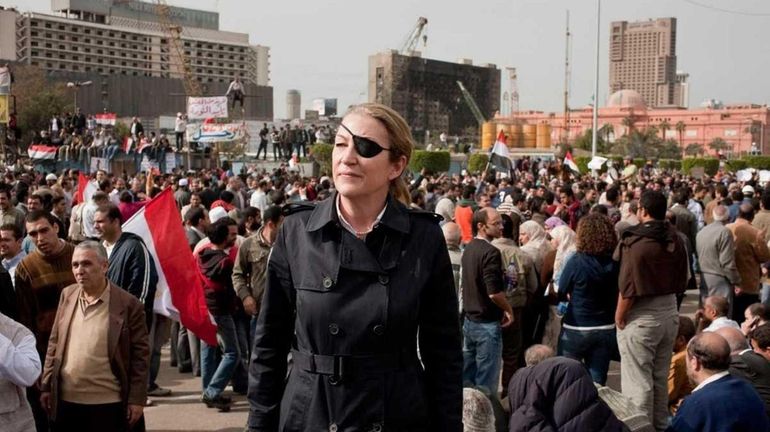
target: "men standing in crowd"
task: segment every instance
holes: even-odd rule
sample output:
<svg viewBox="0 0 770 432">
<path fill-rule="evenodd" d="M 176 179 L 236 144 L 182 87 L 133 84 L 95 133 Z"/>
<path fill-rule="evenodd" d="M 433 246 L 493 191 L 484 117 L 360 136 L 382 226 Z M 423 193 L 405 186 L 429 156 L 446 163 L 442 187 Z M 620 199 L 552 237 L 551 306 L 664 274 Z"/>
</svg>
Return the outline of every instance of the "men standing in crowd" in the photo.
<svg viewBox="0 0 770 432">
<path fill-rule="evenodd" d="M 674 204 L 670 210 L 676 217 L 676 226 L 679 231 L 686 235 L 690 243 L 689 250 L 693 251 L 696 250 L 696 239 L 698 231 L 698 225 L 696 217 L 687 207 L 689 196 L 689 189 L 683 187 L 676 191 L 673 197 Z"/>
<path fill-rule="evenodd" d="M 446 222 L 441 226 L 452 266 L 453 272 L 455 289 L 459 300 L 460 294 L 460 280 L 462 260 L 462 252 L 460 248 L 460 239 L 461 235 L 459 226 L 453 222 Z"/>
<path fill-rule="evenodd" d="M 185 224 L 185 231 L 188 244 L 191 250 L 194 250 L 197 244 L 206 237 L 205 231 L 206 232 L 208 225 L 208 220 L 203 209 L 198 208 L 188 211 L 184 218 Z"/>
<path fill-rule="evenodd" d="M 23 232 L 24 228 L 24 221 L 25 213 L 12 205 L 10 188 L 6 187 L 0 187 L 0 221 L 4 224 L 13 224 L 19 227 Z"/>
<path fill-rule="evenodd" d="M 261 213 L 265 212 L 268 206 L 267 193 L 270 189 L 269 181 L 263 179 L 259 180 L 257 189 L 253 192 L 250 198 L 250 206 L 259 209 Z"/>
<path fill-rule="evenodd" d="M 696 385 L 691 395 L 686 398 L 674 417 L 668 430 L 674 432 L 687 432 L 691 431 L 710 432 L 739 431 L 766 431 L 770 425 L 763 402 L 750 384 L 729 374 L 728 369 L 730 362 L 730 348 L 725 338 L 715 333 L 707 332 L 696 335 L 689 343 L 687 349 L 687 371 L 691 381 Z"/>
<path fill-rule="evenodd" d="M 217 360 L 217 347 L 204 343 L 201 352 L 201 362 L 203 391 L 202 400 L 209 408 L 214 407 L 221 411 L 229 411 L 232 403 L 231 399 L 222 395 L 226 385 L 229 383 L 240 360 L 240 355 L 234 319 L 236 296 L 232 280 L 234 263 L 227 252 L 235 243 L 237 236 L 237 224 L 230 218 L 224 217 L 209 227 L 208 236 L 212 245 L 202 250 L 197 257 L 199 270 L 204 279 L 204 290 L 207 306 L 217 325 L 217 337 L 222 354 L 221 359 Z"/>
<path fill-rule="evenodd" d="M 706 226 L 696 235 L 696 247 L 701 275 L 701 281 L 700 290 L 701 302 L 708 296 L 720 296 L 726 298 L 731 310 L 734 296 L 734 288 L 740 285 L 741 280 L 735 262 L 735 252 L 733 236 L 730 230 L 724 225 L 729 216 L 727 207 L 720 205 L 713 207 L 712 216 L 712 222 Z"/>
<path fill-rule="evenodd" d="M 734 237 L 736 267 L 740 276 L 740 285 L 736 286 L 731 318 L 739 324 L 743 322 L 745 310 L 748 306 L 759 301 L 760 281 L 761 272 L 760 267 L 763 263 L 770 261 L 770 251 L 765 240 L 765 232 L 756 228 L 751 225 L 754 215 L 754 210 L 751 204 L 745 202 L 739 206 L 739 213 L 734 223 L 727 225 Z"/>
<path fill-rule="evenodd" d="M 23 259 L 16 268 L 15 279 L 19 322 L 31 330 L 36 337 L 38 353 L 44 363 L 49 339 L 56 315 L 61 293 L 65 287 L 75 283 L 71 267 L 73 246 L 57 237 L 55 218 L 47 211 L 38 211 L 29 214 L 26 218 L 26 230 L 36 247 L 34 251 Z M 48 424 L 47 416 L 39 402 L 39 390 L 33 386 L 28 389 L 27 396 L 32 408 L 38 430 L 47 430 Z"/>
<path fill-rule="evenodd" d="M 251 319 L 249 343 L 245 348 L 249 349 L 255 330 L 257 316 L 259 312 L 263 293 L 265 288 L 267 264 L 272 245 L 277 235 L 282 219 L 282 213 L 280 208 L 276 206 L 271 206 L 263 214 L 263 225 L 256 231 L 255 235 L 248 237 L 239 247 L 232 275 L 233 286 L 243 305 L 244 310 Z M 242 355 L 242 360 L 247 360 L 246 351 Z"/>
<path fill-rule="evenodd" d="M 149 382 L 147 392 L 149 396 L 167 396 L 172 392 L 168 389 L 160 388 L 156 383 L 160 365 L 160 349 L 168 338 L 170 323 L 168 317 L 153 313 L 153 308 L 158 279 L 157 271 L 154 260 L 142 239 L 135 234 L 122 231 L 122 218 L 119 209 L 113 205 L 109 204 L 98 207 L 94 215 L 95 230 L 100 236 L 108 256 L 108 268 L 107 277 L 112 283 L 126 291 L 138 299 L 144 306 L 146 325 L 150 335 L 150 345 L 151 351 L 149 377 Z"/>
<path fill-rule="evenodd" d="M 689 271 L 686 249 L 673 227 L 666 222 L 666 199 L 660 192 L 647 191 L 642 194 L 638 214 L 641 223 L 625 230 L 614 256 L 620 263 L 619 298 L 615 316 L 618 344 L 621 356 L 621 385 L 623 394 L 644 410 L 657 430 L 663 430 L 667 427 L 668 407 L 667 378 L 679 321 L 675 296 L 685 290 Z"/>
<path fill-rule="evenodd" d="M 22 232 L 20 228 L 14 224 L 4 224 L 0 226 L 0 257 L 2 257 L 2 266 L 8 273 L 15 287 L 15 275 L 16 269 L 23 258 L 27 255 L 22 248 Z"/>
<path fill-rule="evenodd" d="M 269 130 L 266 123 L 264 123 L 262 128 L 259 132 L 259 138 L 260 140 L 257 154 L 255 158 L 258 160 L 261 152 L 264 152 L 263 160 L 266 160 L 267 156 L 267 146 L 269 134 Z"/>
<path fill-rule="evenodd" d="M 526 306 L 528 299 L 534 295 L 538 287 L 538 282 L 532 259 L 528 254 L 522 252 L 518 246 L 518 225 L 514 234 L 514 220 L 509 215 L 501 215 L 502 223 L 501 236 L 493 240 L 492 245 L 499 249 L 501 253 L 504 279 L 504 291 L 506 300 L 511 307 L 513 314 L 513 321 L 511 325 L 502 329 L 502 357 L 503 367 L 502 377 L 503 397 L 507 396 L 508 383 L 520 364 L 524 348 L 522 332 L 522 310 Z"/>
<path fill-rule="evenodd" d="M 11 431 L 30 432 L 35 431 L 35 424 L 33 415 L 25 394 L 25 389 L 34 385 L 42 370 L 40 357 L 36 349 L 35 337 L 27 328 L 0 312 L 0 423 L 3 431 Z"/>
<path fill-rule="evenodd" d="M 67 287 L 62 294 L 52 331 L 43 373 L 41 402 L 51 418 L 56 431 L 129 431 L 136 425 L 143 431 L 143 408 L 145 400 L 149 348 L 142 304 L 134 297 L 107 280 L 108 262 L 105 248 L 95 241 L 86 241 L 75 247 L 71 265 L 77 283 Z"/>
<path fill-rule="evenodd" d="M 475 211 L 472 220 L 472 228 L 474 237 L 466 247 L 462 259 L 462 270 L 463 308 L 465 312 L 463 327 L 464 342 L 463 347 L 463 382 L 486 388 L 490 392 L 496 393 L 498 388 L 502 350 L 502 341 L 501 328 L 511 326 L 513 319 L 513 312 L 505 297 L 502 260 L 501 252 L 490 243 L 501 235 L 502 221 L 498 212 L 490 207 Z"/>
</svg>

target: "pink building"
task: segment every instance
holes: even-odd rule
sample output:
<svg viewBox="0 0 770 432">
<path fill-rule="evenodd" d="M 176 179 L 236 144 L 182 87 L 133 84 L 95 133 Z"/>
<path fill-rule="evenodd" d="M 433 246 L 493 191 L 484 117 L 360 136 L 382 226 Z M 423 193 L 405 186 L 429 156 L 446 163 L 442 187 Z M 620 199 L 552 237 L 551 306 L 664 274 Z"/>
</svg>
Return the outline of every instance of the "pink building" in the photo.
<svg viewBox="0 0 770 432">
<path fill-rule="evenodd" d="M 632 117 L 635 128 L 642 129 L 648 126 L 657 126 L 667 123 L 670 127 L 665 133 L 665 138 L 677 141 L 683 148 L 692 143 L 701 144 L 707 153 L 714 153 L 707 145 L 716 138 L 721 138 L 733 148 L 725 154 L 744 154 L 753 150 L 770 155 L 770 132 L 767 127 L 770 122 L 770 110 L 767 105 L 747 104 L 726 105 L 718 108 L 679 109 L 673 108 L 649 109 L 641 96 L 633 90 L 621 90 L 611 95 L 606 107 L 599 108 L 598 119 L 599 129 L 606 125 L 611 125 L 610 142 L 627 133 L 628 127 L 628 119 Z M 570 111 L 568 123 L 565 127 L 564 113 L 547 113 L 539 111 L 523 111 L 514 113 L 509 117 L 496 117 L 495 122 L 521 122 L 525 124 L 551 124 L 551 142 L 556 143 L 566 140 L 572 142 L 592 127 L 592 107 Z M 678 122 L 683 122 L 684 130 L 678 132 L 677 127 Z"/>
</svg>

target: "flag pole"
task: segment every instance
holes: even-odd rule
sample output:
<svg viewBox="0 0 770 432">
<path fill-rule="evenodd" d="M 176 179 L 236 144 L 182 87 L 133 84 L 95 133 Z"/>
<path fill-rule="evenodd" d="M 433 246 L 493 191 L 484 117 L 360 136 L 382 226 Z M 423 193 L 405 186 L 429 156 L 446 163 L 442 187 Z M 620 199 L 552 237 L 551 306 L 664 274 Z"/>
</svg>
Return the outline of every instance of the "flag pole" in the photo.
<svg viewBox="0 0 770 432">
<path fill-rule="evenodd" d="M 593 113 L 592 126 L 592 158 L 596 157 L 598 136 L 598 104 L 599 98 L 598 94 L 599 88 L 599 76 L 600 54 L 600 28 L 601 22 L 600 20 L 601 0 L 597 0 L 596 7 L 596 54 L 595 65 L 594 88 Z M 596 176 L 596 170 L 592 170 L 594 178 Z"/>
</svg>

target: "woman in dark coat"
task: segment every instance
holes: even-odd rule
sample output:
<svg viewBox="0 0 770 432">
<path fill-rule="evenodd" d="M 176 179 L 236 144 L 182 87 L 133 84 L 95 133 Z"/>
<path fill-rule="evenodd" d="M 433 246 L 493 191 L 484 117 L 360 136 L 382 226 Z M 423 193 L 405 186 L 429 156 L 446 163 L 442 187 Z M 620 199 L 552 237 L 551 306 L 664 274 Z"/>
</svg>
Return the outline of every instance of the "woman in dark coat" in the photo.
<svg viewBox="0 0 770 432">
<path fill-rule="evenodd" d="M 462 358 L 457 300 L 450 261 L 436 215 L 410 210 L 403 204 L 409 195 L 401 177 L 414 147 L 408 125 L 395 111 L 378 104 L 363 104 L 348 111 L 336 136 L 332 159 L 335 194 L 314 206 L 302 204 L 291 207 L 273 246 L 267 272 L 267 284 L 257 324 L 254 348 L 250 366 L 248 430 L 264 431 L 462 431 Z M 293 361 L 287 376 L 287 355 L 291 353 Z"/>
</svg>

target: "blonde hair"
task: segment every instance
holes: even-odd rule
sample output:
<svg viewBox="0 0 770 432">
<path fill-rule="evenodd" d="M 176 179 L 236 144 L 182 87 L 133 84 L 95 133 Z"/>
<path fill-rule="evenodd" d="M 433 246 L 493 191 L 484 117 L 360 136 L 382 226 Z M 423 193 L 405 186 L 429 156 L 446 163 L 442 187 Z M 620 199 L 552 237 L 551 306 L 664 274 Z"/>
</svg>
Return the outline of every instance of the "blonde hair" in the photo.
<svg viewBox="0 0 770 432">
<path fill-rule="evenodd" d="M 408 206 L 411 201 L 409 191 L 406 182 L 403 177 L 411 157 L 414 146 L 414 142 L 410 128 L 406 121 L 398 112 L 387 106 L 375 103 L 363 103 L 352 107 L 346 112 L 345 116 L 355 113 L 367 115 L 379 121 L 387 130 L 390 142 L 390 161 L 395 162 L 403 156 L 406 157 L 406 166 L 400 176 L 391 181 L 389 191 L 393 198 Z"/>
</svg>

